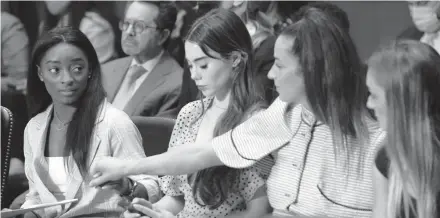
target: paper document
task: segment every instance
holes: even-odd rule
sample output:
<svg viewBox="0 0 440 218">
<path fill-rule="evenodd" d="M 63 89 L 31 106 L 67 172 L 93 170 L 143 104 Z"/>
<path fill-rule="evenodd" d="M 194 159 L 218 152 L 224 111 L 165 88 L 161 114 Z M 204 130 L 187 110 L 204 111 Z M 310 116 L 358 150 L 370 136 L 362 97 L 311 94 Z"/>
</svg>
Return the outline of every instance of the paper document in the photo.
<svg viewBox="0 0 440 218">
<path fill-rule="evenodd" d="M 14 217 L 21 214 L 27 213 L 27 212 L 39 209 L 60 205 L 71 203 L 78 201 L 78 199 L 72 199 L 70 200 L 66 200 L 53 203 L 39 204 L 30 206 L 27 208 L 18 209 L 14 210 L 2 211 L 0 213 L 0 217 L 3 218 Z"/>
</svg>

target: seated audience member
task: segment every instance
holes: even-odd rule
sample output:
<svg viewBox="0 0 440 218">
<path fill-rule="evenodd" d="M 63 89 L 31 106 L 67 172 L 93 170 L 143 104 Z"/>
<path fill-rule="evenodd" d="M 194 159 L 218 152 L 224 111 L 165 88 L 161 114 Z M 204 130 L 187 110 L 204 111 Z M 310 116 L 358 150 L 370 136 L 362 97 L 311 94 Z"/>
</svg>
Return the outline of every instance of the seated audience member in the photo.
<svg viewBox="0 0 440 218">
<path fill-rule="evenodd" d="M 25 93 L 26 85 L 26 79 L 29 60 L 29 40 L 23 25 L 18 18 L 7 12 L 2 11 L 1 16 L 1 38 L 2 42 L 1 57 L 1 92 L 14 92 Z"/>
<path fill-rule="evenodd" d="M 176 17 L 176 8 L 172 2 L 138 1 L 133 1 L 127 8 L 124 19 L 120 24 L 120 28 L 122 32 L 122 37 L 121 41 L 124 52 L 130 56 L 115 60 L 103 65 L 103 85 L 110 102 L 117 108 L 124 111 L 130 116 L 162 116 L 175 118 L 177 115 L 178 98 L 180 94 L 182 79 L 182 68 L 170 55 L 164 48 L 168 40 L 175 23 Z"/>
<path fill-rule="evenodd" d="M 276 40 L 274 51 L 275 62 L 268 74 L 269 78 L 273 79 L 280 97 L 266 110 L 255 115 L 226 133 L 205 142 L 182 142 L 183 146 L 178 145 L 163 154 L 132 161 L 123 161 L 116 158 L 102 158 L 92 166 L 92 172 L 100 174 L 90 184 L 97 185 L 129 175 L 143 173 L 162 175 L 189 174 L 205 168 L 224 165 L 234 168 L 246 168 L 259 162 L 263 158 L 270 155 L 276 160 L 267 181 L 267 191 L 270 204 L 274 210 L 274 216 L 351 218 L 356 217 L 371 217 L 374 197 L 372 175 L 375 152 L 383 143 L 385 132 L 381 131 L 378 124 L 371 116 L 366 106 L 367 96 L 367 89 L 365 85 L 365 73 L 361 73 L 361 62 L 350 36 L 332 16 L 319 9 L 307 7 L 299 11 L 293 24 L 287 27 Z M 125 168 L 123 172 L 114 169 Z"/>
<path fill-rule="evenodd" d="M 146 157 L 142 148 L 142 139 L 136 127 L 125 113 L 115 108 L 106 101 L 104 91 L 101 85 L 100 65 L 96 54 L 91 43 L 81 31 L 68 27 L 59 27 L 43 34 L 36 44 L 32 59 L 28 82 L 28 101 L 33 118 L 29 122 L 25 129 L 24 138 L 25 172 L 29 182 L 29 190 L 22 208 L 26 208 L 36 204 L 49 203 L 70 199 L 78 199 L 78 202 L 60 206 L 51 207 L 26 213 L 25 217 L 103 217 L 119 217 L 124 208 L 118 204 L 125 201 L 120 195 L 138 194 L 155 202 L 159 197 L 159 189 L 157 177 L 140 175 L 123 178 L 110 185 L 120 193 L 110 190 L 94 188 L 88 185 L 93 176 L 89 172 L 90 165 L 96 160 L 105 156 L 117 157 L 126 160 Z"/>
<path fill-rule="evenodd" d="M 431 218 L 440 217 L 440 151 L 439 132 L 440 122 L 439 118 L 440 112 L 440 56 L 433 48 L 417 41 L 408 40 L 394 42 L 373 54 L 368 63 L 367 85 L 370 91 L 370 95 L 367 106 L 374 110 L 382 128 L 388 132 L 385 147 L 378 152 L 376 159 L 376 166 L 374 172 L 376 196 L 374 218 L 411 218 L 415 217 L 424 218 Z"/>
<path fill-rule="evenodd" d="M 426 43 L 434 48 L 438 52 L 440 52 L 440 1 L 408 1 L 408 6 L 409 10 L 414 26 L 412 26 L 407 29 L 396 38 L 401 39 L 407 39 L 418 40 L 422 42 Z"/>
<path fill-rule="evenodd" d="M 265 93 L 258 89 L 254 81 L 257 75 L 252 69 L 252 43 L 244 24 L 236 14 L 221 8 L 210 12 L 195 22 L 188 35 L 185 44 L 186 57 L 192 78 L 206 98 L 187 104 L 180 112 L 173 131 L 169 149 L 189 143 L 204 142 L 224 133 L 245 120 L 265 106 L 262 96 Z M 262 171 L 256 167 L 238 170 L 224 166 L 220 166 L 206 169 L 190 175 L 166 176 L 161 178 L 161 187 L 166 196 L 153 205 L 158 214 L 172 214 L 182 218 L 225 217 L 259 217 L 269 212 L 270 208 L 266 194 L 265 182 Z M 148 203 L 137 199 L 138 207 Z M 125 212 L 126 218 L 133 215 L 129 212 Z"/>
<path fill-rule="evenodd" d="M 275 34 L 279 35 L 278 34 L 282 32 L 284 28 L 293 23 L 291 16 L 297 12 L 301 7 L 309 3 L 311 1 L 270 1 L 270 4 L 266 8 L 265 13 L 259 13 L 261 19 L 265 20 L 264 22 L 269 24 L 272 28 Z"/>
<path fill-rule="evenodd" d="M 29 40 L 24 27 L 19 19 L 6 11 L 2 11 L 1 14 L 1 99 L 1 105 L 11 110 L 14 116 L 11 159 L 9 170 L 9 178 L 2 197 L 2 207 L 8 207 L 15 197 L 16 197 L 27 189 L 27 185 L 24 173 L 23 138 L 23 132 L 28 121 L 28 115 L 25 98 L 26 91 L 27 73 L 29 65 Z"/>
<path fill-rule="evenodd" d="M 44 18 L 40 25 L 40 33 L 50 30 L 56 27 L 68 26 L 72 26 L 81 30 L 88 38 L 90 40 L 96 51 L 101 64 L 109 61 L 113 59 L 117 56 L 117 52 L 115 48 L 115 31 L 109 21 L 99 12 L 95 6 L 96 3 L 92 1 L 87 2 L 85 1 L 45 1 Z"/>
</svg>

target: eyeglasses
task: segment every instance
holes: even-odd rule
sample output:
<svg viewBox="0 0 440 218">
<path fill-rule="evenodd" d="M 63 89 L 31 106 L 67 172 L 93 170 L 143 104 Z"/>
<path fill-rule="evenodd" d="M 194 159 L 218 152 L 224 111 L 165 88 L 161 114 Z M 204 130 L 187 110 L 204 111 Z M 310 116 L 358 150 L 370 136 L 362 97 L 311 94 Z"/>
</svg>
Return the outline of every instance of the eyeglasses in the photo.
<svg viewBox="0 0 440 218">
<path fill-rule="evenodd" d="M 158 27 L 154 27 L 146 25 L 143 21 L 136 20 L 134 21 L 126 20 L 119 22 L 119 27 L 121 31 L 126 31 L 129 27 L 131 24 L 133 27 L 133 29 L 136 34 L 139 34 L 143 32 L 144 30 L 149 29 L 153 29 L 157 30 L 159 29 Z"/>
<path fill-rule="evenodd" d="M 408 4 L 412 6 L 423 6 L 427 5 L 430 1 L 408 1 Z"/>
</svg>

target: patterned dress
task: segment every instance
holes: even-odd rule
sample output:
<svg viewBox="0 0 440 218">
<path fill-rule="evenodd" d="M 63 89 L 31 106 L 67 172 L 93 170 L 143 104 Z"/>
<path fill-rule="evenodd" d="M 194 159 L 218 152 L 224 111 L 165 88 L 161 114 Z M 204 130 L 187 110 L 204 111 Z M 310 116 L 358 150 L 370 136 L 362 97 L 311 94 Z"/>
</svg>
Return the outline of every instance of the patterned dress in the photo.
<svg viewBox="0 0 440 218">
<path fill-rule="evenodd" d="M 196 202 L 203 203 L 201 199 L 195 200 L 192 191 L 192 186 L 189 181 L 188 175 L 170 176 L 165 176 L 161 178 L 161 188 L 164 193 L 169 196 L 184 196 L 185 204 L 183 210 L 176 216 L 180 218 L 186 217 L 191 218 L 195 217 L 200 218 L 207 217 L 205 218 L 223 217 L 233 212 L 246 210 L 246 203 L 252 200 L 256 191 L 260 188 L 265 188 L 265 182 L 263 172 L 257 167 L 250 167 L 239 171 L 239 179 L 236 185 L 236 192 L 230 192 L 226 201 L 221 204 L 218 208 L 212 210 L 207 206 L 200 205 Z M 196 139 L 202 119 L 197 119 L 201 116 L 203 109 L 201 100 L 188 103 L 179 113 L 170 141 L 169 150 L 175 146 L 184 145 L 190 143 L 194 143 Z M 203 100 L 205 108 L 211 103 L 212 98 L 208 98 Z"/>
</svg>

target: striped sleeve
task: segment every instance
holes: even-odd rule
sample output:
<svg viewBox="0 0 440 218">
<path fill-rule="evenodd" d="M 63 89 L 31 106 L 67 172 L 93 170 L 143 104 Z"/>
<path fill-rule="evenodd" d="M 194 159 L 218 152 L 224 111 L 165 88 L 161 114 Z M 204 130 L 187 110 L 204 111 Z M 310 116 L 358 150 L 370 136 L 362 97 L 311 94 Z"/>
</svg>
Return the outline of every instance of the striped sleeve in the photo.
<svg viewBox="0 0 440 218">
<path fill-rule="evenodd" d="M 292 131 L 289 130 L 285 118 L 287 111 L 287 104 L 278 99 L 268 108 L 268 109 L 252 117 L 234 129 L 212 140 L 212 145 L 215 152 L 219 159 L 227 166 L 234 168 L 245 168 L 250 166 L 276 150 L 282 147 L 288 143 L 292 137 Z"/>
</svg>

